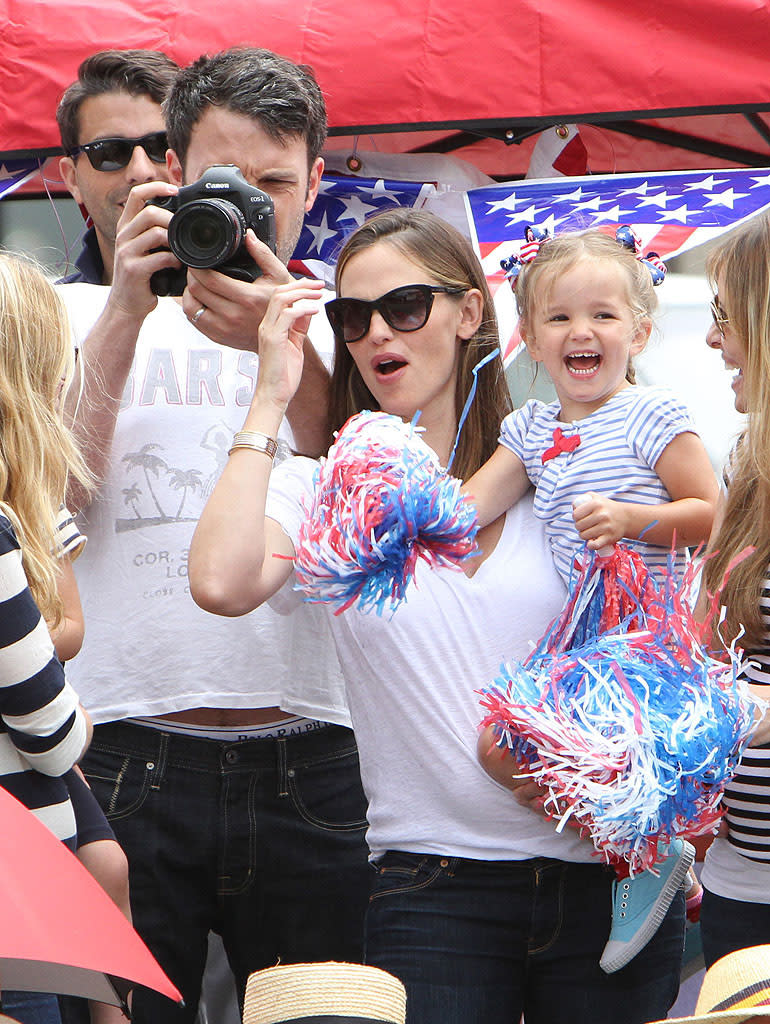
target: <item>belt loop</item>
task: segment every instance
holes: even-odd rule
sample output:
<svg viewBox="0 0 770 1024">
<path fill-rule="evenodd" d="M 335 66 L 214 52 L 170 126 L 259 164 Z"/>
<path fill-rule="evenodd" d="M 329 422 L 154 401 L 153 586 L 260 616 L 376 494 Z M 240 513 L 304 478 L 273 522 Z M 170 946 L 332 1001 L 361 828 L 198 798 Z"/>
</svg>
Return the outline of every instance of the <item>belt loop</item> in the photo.
<svg viewBox="0 0 770 1024">
<path fill-rule="evenodd" d="M 170 738 L 169 734 L 165 733 L 158 733 L 159 740 L 157 758 L 155 765 L 155 769 L 152 774 L 152 781 L 149 787 L 154 790 L 158 790 L 162 782 L 168 758 L 168 750 Z"/>
<path fill-rule="evenodd" d="M 287 743 L 286 738 L 276 738 L 276 745 L 278 785 L 278 797 L 288 797 L 289 793 L 288 784 L 287 759 Z"/>
</svg>

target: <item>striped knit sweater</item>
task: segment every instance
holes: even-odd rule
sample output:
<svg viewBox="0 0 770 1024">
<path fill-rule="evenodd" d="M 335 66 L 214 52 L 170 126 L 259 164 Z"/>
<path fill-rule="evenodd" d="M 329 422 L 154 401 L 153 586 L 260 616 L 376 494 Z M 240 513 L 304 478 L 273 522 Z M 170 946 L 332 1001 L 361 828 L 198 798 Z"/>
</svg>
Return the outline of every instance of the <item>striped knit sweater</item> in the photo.
<svg viewBox="0 0 770 1024">
<path fill-rule="evenodd" d="M 49 632 L 29 589 L 22 563 L 20 547 L 11 523 L 0 514 L 0 784 L 30 809 L 58 837 L 74 848 L 76 832 L 73 813 L 66 785 L 61 777 L 78 761 L 86 741 L 86 721 L 74 691 L 65 679 L 63 668 L 55 654 Z"/>
<path fill-rule="evenodd" d="M 746 857 L 770 864 L 770 743 L 762 746 L 748 748 L 744 753 L 735 775 L 725 792 L 723 802 L 726 807 L 730 842 Z M 766 699 L 770 700 L 770 575 L 765 583 L 760 600 L 760 609 L 766 632 L 766 643 L 744 653 L 743 674 L 750 683 L 767 688 Z"/>
</svg>

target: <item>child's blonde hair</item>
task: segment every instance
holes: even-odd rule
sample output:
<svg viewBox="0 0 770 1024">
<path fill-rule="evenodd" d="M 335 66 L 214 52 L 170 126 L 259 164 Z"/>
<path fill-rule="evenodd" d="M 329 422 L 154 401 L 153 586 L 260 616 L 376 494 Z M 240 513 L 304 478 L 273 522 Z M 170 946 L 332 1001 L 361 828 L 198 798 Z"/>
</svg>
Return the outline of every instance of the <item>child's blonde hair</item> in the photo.
<svg viewBox="0 0 770 1024">
<path fill-rule="evenodd" d="M 748 415 L 747 427 L 731 458 L 724 520 L 713 543 L 715 554 L 706 564 L 704 572 L 706 586 L 712 593 L 721 583 L 725 570 L 734 556 L 751 544 L 756 552 L 733 569 L 722 593 L 722 601 L 726 608 L 724 634 L 727 639 L 735 638 L 742 624 L 746 632 L 745 643 L 762 643 L 765 630 L 760 611 L 760 599 L 770 564 L 770 217 L 765 214 L 751 219 L 714 250 L 707 261 L 707 275 L 715 290 L 719 278 L 723 290 L 719 297 L 729 319 L 729 328 L 741 341 L 746 351 L 743 385 Z"/>
<path fill-rule="evenodd" d="M 582 260 L 609 261 L 623 270 L 626 280 L 626 294 L 636 329 L 645 321 L 652 322 L 658 303 L 650 271 L 631 251 L 609 235 L 595 229 L 561 234 L 542 242 L 534 260 L 524 265 L 517 278 L 515 288 L 516 303 L 523 328 L 531 331 L 537 305 L 547 303 L 551 287 L 559 276 L 569 271 Z"/>
<path fill-rule="evenodd" d="M 59 507 L 64 500 L 69 476 L 90 491 L 93 481 L 70 431 L 64 425 L 60 410 L 61 398 L 74 370 L 75 352 L 66 311 L 55 289 L 37 264 L 25 257 L 0 252 L 0 509 L 12 521 L 21 547 L 23 563 L 33 596 L 50 626 L 57 625 L 61 615 L 61 603 L 57 593 L 56 520 Z"/>
</svg>

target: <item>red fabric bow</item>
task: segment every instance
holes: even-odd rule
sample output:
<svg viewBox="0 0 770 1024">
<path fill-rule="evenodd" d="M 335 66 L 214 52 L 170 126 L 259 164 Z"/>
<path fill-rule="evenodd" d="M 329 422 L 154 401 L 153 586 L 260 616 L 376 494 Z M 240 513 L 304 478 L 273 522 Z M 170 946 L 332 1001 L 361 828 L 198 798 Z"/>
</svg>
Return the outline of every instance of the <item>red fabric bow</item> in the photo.
<svg viewBox="0 0 770 1024">
<path fill-rule="evenodd" d="M 548 448 L 541 456 L 543 465 L 549 460 L 556 457 L 562 453 L 572 453 L 580 444 L 580 437 L 578 433 L 574 434 L 569 437 L 565 437 L 561 429 L 557 427 L 553 433 L 553 446 Z"/>
</svg>

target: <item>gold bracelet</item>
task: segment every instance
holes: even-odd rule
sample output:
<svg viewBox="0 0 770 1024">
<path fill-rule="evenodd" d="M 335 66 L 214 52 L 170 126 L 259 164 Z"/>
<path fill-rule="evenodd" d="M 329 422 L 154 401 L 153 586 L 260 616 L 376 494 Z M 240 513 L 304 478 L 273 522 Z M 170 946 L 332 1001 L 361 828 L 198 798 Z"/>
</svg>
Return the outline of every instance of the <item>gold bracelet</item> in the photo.
<svg viewBox="0 0 770 1024">
<path fill-rule="evenodd" d="M 235 434 L 228 455 L 237 449 L 248 449 L 268 455 L 271 460 L 273 460 L 278 450 L 278 445 L 276 440 L 263 433 L 255 431 L 240 431 Z"/>
</svg>

